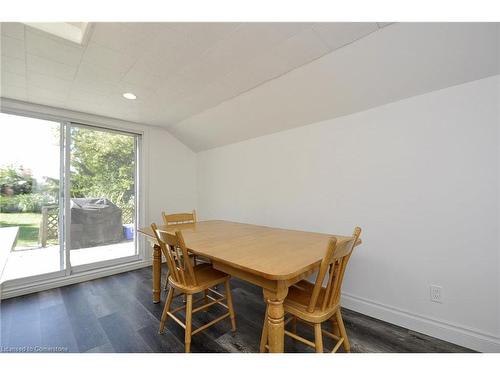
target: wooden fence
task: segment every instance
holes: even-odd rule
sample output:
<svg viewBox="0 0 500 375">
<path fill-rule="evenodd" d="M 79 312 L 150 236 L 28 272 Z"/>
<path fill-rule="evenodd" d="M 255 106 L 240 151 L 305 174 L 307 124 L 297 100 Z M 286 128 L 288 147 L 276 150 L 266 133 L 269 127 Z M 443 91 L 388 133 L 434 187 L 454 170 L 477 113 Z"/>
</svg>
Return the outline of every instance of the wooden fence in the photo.
<svg viewBox="0 0 500 375">
<path fill-rule="evenodd" d="M 55 205 L 50 206 L 42 206 L 42 218 L 40 227 L 39 232 L 39 242 L 42 247 L 46 247 L 48 240 L 53 239 L 58 239 L 59 210 L 59 206 Z"/>
</svg>

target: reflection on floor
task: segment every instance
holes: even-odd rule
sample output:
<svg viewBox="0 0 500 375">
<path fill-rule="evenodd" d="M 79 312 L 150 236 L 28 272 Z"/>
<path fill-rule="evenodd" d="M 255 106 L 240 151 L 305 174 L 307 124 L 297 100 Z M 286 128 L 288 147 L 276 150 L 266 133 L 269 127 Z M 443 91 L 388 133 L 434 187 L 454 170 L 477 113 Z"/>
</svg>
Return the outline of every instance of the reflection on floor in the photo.
<svg viewBox="0 0 500 375">
<path fill-rule="evenodd" d="M 23 250 L 16 250 L 11 252 L 7 261 L 2 278 L 4 281 L 48 273 L 55 272 L 61 270 L 60 259 L 60 246 L 54 245 L 43 248 L 39 248 Z M 72 266 L 77 266 L 135 255 L 135 250 L 134 241 L 125 241 L 120 243 L 94 247 L 71 250 L 71 262 Z"/>
<path fill-rule="evenodd" d="M 164 335 L 158 334 L 159 321 L 165 300 L 164 290 L 161 303 L 153 305 L 151 291 L 151 268 L 144 268 L 139 270 L 6 300 L 0 304 L 1 332 L 0 350 L 9 351 L 35 347 L 42 351 L 53 352 L 184 352 L 184 330 L 172 320 L 168 321 Z M 224 320 L 193 336 L 191 348 L 193 352 L 258 352 L 265 309 L 261 289 L 232 277 L 231 282 L 238 331 L 232 334 L 229 319 Z M 353 352 L 471 352 L 465 348 L 400 327 L 351 311 L 343 309 L 343 316 Z M 213 309 L 195 314 L 193 318 L 193 327 L 199 327 L 223 312 L 217 305 Z M 313 352 L 312 348 L 286 337 L 284 349 L 288 352 Z M 297 328 L 300 334 L 310 339 L 313 335 L 312 330 L 299 324 Z M 324 340 L 325 349 L 334 347 L 332 341 L 326 336 Z M 183 301 L 178 296 L 174 301 L 175 308 Z"/>
</svg>

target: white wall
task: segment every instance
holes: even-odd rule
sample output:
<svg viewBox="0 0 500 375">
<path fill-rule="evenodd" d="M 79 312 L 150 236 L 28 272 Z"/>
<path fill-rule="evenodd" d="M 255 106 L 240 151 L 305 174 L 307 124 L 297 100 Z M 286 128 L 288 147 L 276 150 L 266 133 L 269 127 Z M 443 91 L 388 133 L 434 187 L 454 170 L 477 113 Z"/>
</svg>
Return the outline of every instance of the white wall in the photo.
<svg viewBox="0 0 500 375">
<path fill-rule="evenodd" d="M 196 154 L 167 131 L 159 128 L 149 127 L 146 133 L 145 151 L 147 174 L 145 187 L 146 191 L 146 226 L 154 222 L 158 224 L 162 224 L 161 212 L 191 212 L 196 206 Z M 147 242 L 145 245 L 146 259 L 151 259 L 152 248 Z"/>
<path fill-rule="evenodd" d="M 159 128 L 149 128 L 147 133 L 148 143 L 145 148 L 149 158 L 148 169 L 149 180 L 146 185 L 148 201 L 148 208 L 147 223 L 162 223 L 161 213 L 162 209 L 171 212 L 191 212 L 196 206 L 196 154 L 167 131 Z"/>
<path fill-rule="evenodd" d="M 330 233 L 349 234 L 356 224 L 363 228 L 363 243 L 352 258 L 345 282 L 343 304 L 358 311 L 479 350 L 500 352 L 499 207 L 499 131 L 500 75 L 380 106 L 366 111 L 198 153 L 198 210 L 202 219 L 216 218 Z M 444 303 L 430 303 L 429 284 L 441 285 L 444 290 Z"/>
</svg>

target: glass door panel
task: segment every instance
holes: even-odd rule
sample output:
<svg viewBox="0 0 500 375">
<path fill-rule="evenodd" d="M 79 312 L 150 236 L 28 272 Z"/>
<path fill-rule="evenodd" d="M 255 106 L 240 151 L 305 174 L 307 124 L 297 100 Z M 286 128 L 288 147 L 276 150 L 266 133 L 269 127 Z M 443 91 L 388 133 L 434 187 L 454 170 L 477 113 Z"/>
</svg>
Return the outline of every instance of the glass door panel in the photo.
<svg viewBox="0 0 500 375">
<path fill-rule="evenodd" d="M 62 127 L 60 123 L 32 118 L 0 113 L 1 134 L 0 149 L 0 252 L 9 253 L 3 274 L 3 280 L 11 280 L 48 274 L 64 270 L 64 255 L 61 238 L 63 224 L 61 218 L 60 194 L 61 178 L 61 133 Z"/>
<path fill-rule="evenodd" d="M 137 141 L 136 135 L 71 124 L 68 131 L 70 148 L 69 161 L 69 197 L 66 210 L 67 240 L 66 245 L 70 252 L 71 268 L 91 264 L 96 266 L 122 259 L 137 256 L 137 249 L 135 237 L 136 209 Z"/>
</svg>

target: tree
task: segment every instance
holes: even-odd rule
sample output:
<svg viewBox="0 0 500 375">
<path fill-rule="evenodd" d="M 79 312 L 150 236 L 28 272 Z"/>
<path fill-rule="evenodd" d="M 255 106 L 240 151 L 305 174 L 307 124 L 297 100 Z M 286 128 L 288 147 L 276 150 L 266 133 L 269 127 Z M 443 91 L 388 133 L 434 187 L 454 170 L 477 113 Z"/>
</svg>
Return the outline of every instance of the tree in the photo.
<svg viewBox="0 0 500 375">
<path fill-rule="evenodd" d="M 23 194 L 29 194 L 31 193 L 36 182 L 32 175 L 31 170 L 23 168 L 22 166 L 16 167 L 10 165 L 0 169 L 0 191 L 1 195 L 6 196 L 18 195 Z"/>
<path fill-rule="evenodd" d="M 135 189 L 134 185 L 135 165 L 134 137 L 82 128 L 71 128 L 71 197 L 106 197 L 122 208 L 130 204 L 133 199 Z"/>
</svg>

